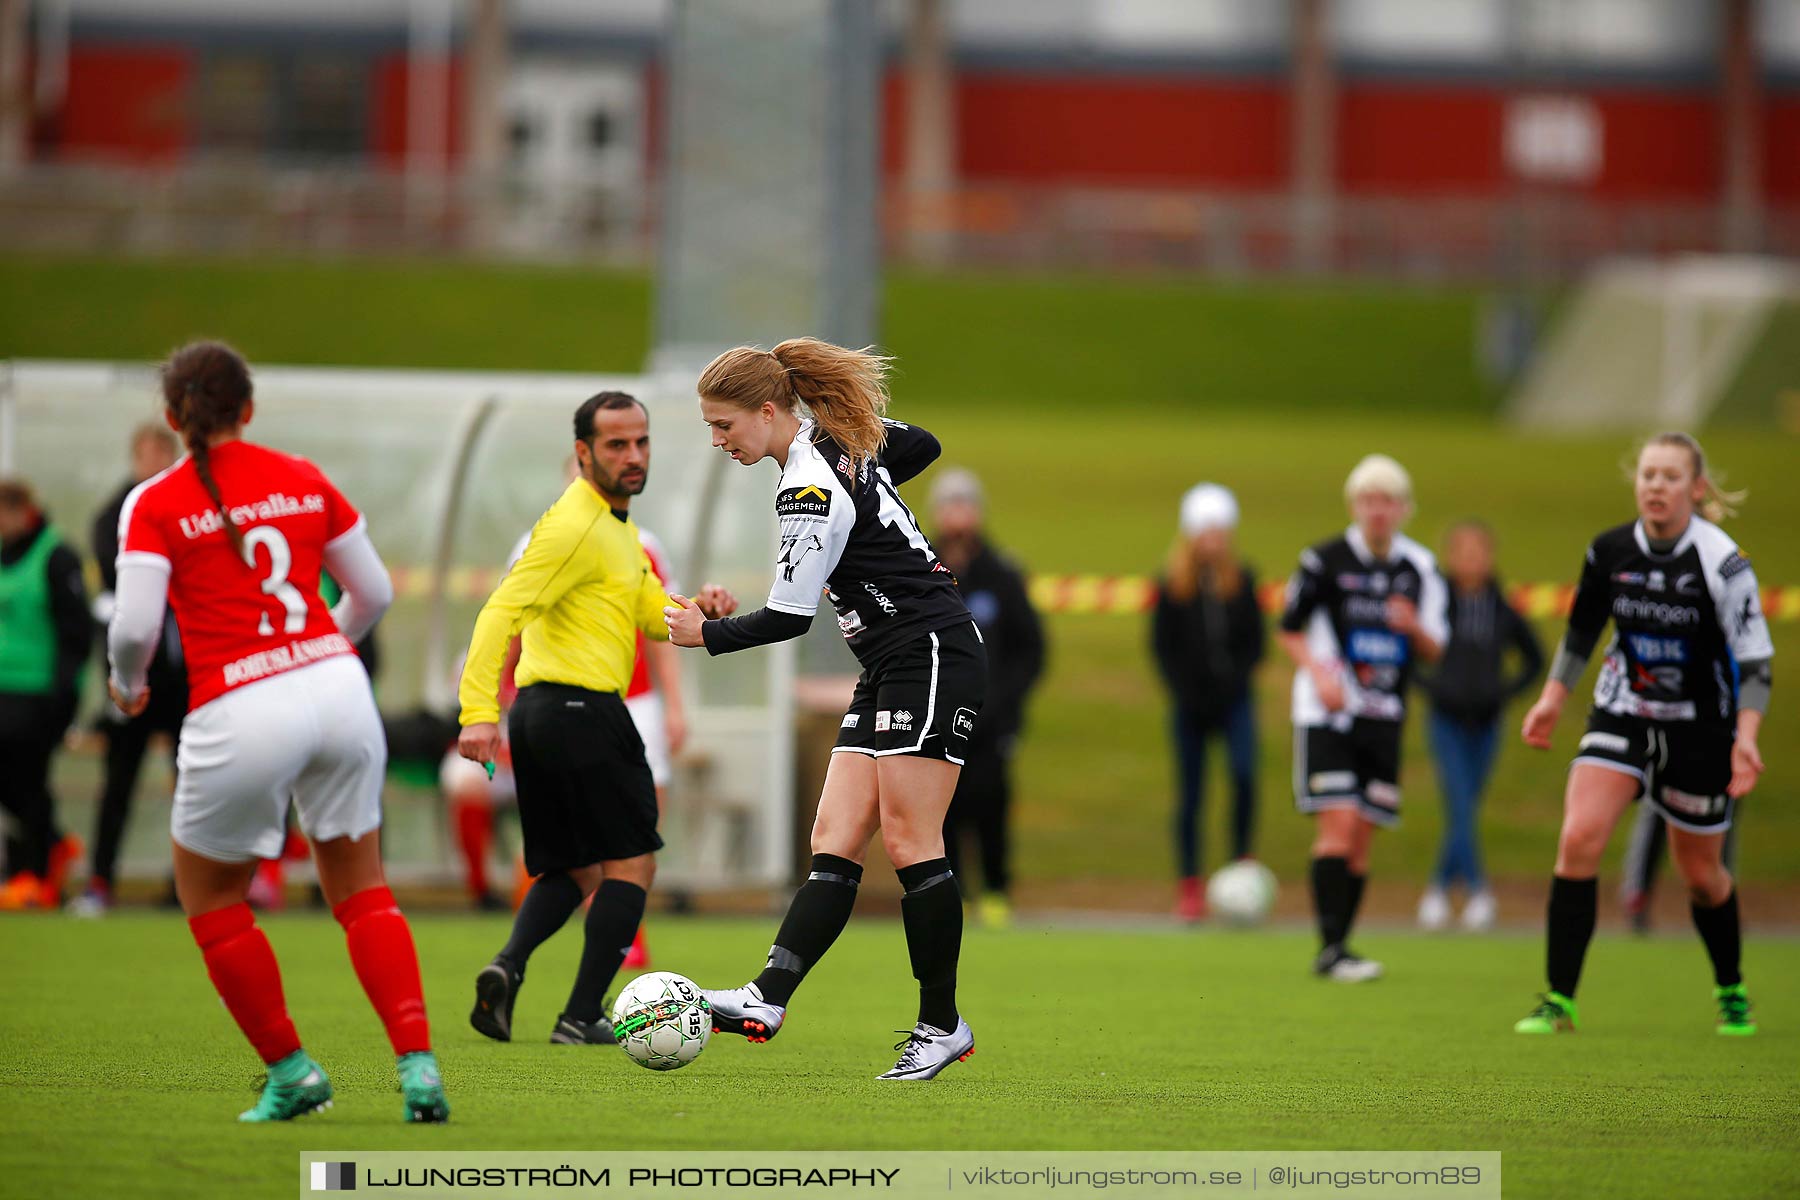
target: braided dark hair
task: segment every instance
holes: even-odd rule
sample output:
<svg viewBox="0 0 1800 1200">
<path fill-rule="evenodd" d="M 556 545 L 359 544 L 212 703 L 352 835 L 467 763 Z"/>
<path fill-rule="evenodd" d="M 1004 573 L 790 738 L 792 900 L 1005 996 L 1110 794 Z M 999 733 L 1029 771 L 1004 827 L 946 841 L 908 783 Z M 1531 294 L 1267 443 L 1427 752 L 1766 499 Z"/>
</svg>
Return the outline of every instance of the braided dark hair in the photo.
<svg viewBox="0 0 1800 1200">
<path fill-rule="evenodd" d="M 204 340 L 189 343 L 173 352 L 160 370 L 165 406 L 178 423 L 201 482 L 219 514 L 235 551 L 241 556 L 244 546 L 243 536 L 227 510 L 209 463 L 209 437 L 239 425 L 244 407 L 252 395 L 249 367 L 243 357 L 224 342 Z"/>
</svg>

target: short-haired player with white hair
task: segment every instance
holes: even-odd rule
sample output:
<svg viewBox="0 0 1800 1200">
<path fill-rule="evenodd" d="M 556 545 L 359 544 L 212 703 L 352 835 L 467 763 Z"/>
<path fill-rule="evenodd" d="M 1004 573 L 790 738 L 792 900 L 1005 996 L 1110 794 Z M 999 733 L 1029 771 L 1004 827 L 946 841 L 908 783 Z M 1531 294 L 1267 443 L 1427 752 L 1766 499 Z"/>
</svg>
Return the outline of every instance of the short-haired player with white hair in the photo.
<svg viewBox="0 0 1800 1200">
<path fill-rule="evenodd" d="M 1400 746 L 1408 686 L 1415 660 L 1437 661 L 1448 639 L 1448 594 L 1431 553 L 1399 530 L 1413 510 L 1411 478 L 1400 464 L 1386 455 L 1371 454 L 1355 465 L 1344 486 L 1353 524 L 1343 534 L 1302 551 L 1280 622 L 1280 641 L 1296 666 L 1293 700 L 1296 805 L 1317 818 L 1310 877 L 1321 942 L 1314 973 L 1348 983 L 1379 978 L 1381 965 L 1353 954 L 1346 943 L 1365 887 L 1373 831 L 1398 824 Z"/>
</svg>

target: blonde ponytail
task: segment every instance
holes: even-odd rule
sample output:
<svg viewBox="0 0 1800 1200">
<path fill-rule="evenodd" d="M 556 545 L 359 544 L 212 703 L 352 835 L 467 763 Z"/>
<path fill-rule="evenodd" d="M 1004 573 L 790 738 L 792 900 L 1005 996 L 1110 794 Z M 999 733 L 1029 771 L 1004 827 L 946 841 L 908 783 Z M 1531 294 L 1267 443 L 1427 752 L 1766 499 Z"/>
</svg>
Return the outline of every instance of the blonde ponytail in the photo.
<svg viewBox="0 0 1800 1200">
<path fill-rule="evenodd" d="M 890 402 L 885 382 L 891 359 L 867 349 L 852 350 L 813 338 L 794 338 L 778 344 L 771 353 L 786 371 L 788 382 L 795 396 L 804 403 L 818 426 L 856 460 L 875 456 L 884 447 L 887 430 L 882 418 Z"/>
</svg>

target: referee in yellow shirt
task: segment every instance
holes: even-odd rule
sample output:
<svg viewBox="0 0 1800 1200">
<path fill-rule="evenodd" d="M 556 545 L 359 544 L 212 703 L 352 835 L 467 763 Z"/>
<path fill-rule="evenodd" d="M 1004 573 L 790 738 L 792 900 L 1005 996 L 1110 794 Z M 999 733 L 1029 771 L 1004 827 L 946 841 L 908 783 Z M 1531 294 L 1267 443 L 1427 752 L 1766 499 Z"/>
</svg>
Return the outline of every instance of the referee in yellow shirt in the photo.
<svg viewBox="0 0 1800 1200">
<path fill-rule="evenodd" d="M 650 451 L 648 413 L 634 397 L 609 390 L 586 400 L 574 413 L 575 454 L 580 474 L 534 527 L 526 549 L 485 604 L 476 622 L 460 685 L 460 754 L 477 762 L 492 763 L 500 749 L 498 692 L 503 661 L 512 636 L 522 633 L 522 652 L 514 675 L 520 689 L 508 721 L 527 871 L 534 877 L 504 949 L 477 975 L 472 1027 L 495 1040 L 511 1041 L 512 1011 L 529 956 L 591 895 L 583 952 L 573 988 L 549 1040 L 559 1044 L 612 1044 L 614 1038 L 603 1000 L 641 921 L 659 847 L 657 800 L 642 741 L 622 699 L 635 667 L 636 632 L 666 640 L 665 605 L 672 603 L 652 569 L 629 516 L 630 499 L 646 485 Z M 728 615 L 737 605 L 725 590 L 709 584 L 693 602 L 710 616 Z"/>
</svg>

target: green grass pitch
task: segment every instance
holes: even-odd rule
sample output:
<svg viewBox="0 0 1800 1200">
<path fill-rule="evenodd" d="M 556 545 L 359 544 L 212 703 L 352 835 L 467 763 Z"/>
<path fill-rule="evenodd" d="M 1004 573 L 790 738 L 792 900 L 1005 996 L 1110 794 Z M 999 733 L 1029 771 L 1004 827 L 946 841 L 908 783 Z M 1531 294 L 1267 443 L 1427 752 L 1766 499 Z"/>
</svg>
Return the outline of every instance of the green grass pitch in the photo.
<svg viewBox="0 0 1800 1200">
<path fill-rule="evenodd" d="M 1382 982 L 1351 988 L 1309 978 L 1310 937 L 1299 930 L 1197 933 L 1038 927 L 966 936 L 961 1000 L 980 1052 L 930 1085 L 875 1084 L 914 1009 L 901 929 L 893 920 L 858 919 L 809 981 L 781 1038 L 764 1047 L 720 1036 L 692 1068 L 666 1075 L 640 1070 L 614 1049 L 551 1047 L 545 1040 L 572 973 L 579 938 L 566 929 L 535 959 L 515 1017 L 521 1041 L 506 1047 L 483 1040 L 465 1025 L 472 974 L 505 936 L 500 918 L 428 917 L 414 921 L 454 1121 L 445 1128 L 404 1127 L 386 1043 L 351 974 L 337 926 L 319 914 L 266 919 L 301 1035 L 335 1080 L 337 1107 L 286 1127 L 239 1127 L 261 1069 L 218 1002 L 180 919 L 143 913 L 89 924 L 47 916 L 0 921 L 0 1177 L 7 1195 L 251 1196 L 289 1194 L 299 1151 L 402 1149 L 1499 1149 L 1508 1196 L 1753 1196 L 1789 1194 L 1800 1160 L 1792 1131 L 1800 1093 L 1800 943 L 1751 939 L 1746 967 L 1765 1032 L 1743 1041 L 1715 1036 L 1703 951 L 1692 936 L 1596 941 L 1582 994 L 1585 1029 L 1575 1037 L 1519 1038 L 1509 1028 L 1531 1003 L 1542 950 L 1536 936 L 1431 938 L 1376 929 L 1358 940 L 1390 968 Z M 738 981 L 757 964 L 774 921 L 657 918 L 649 930 L 657 963 L 712 985 Z"/>
</svg>

